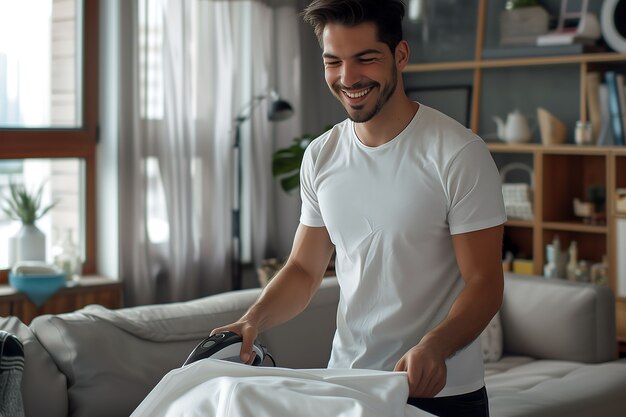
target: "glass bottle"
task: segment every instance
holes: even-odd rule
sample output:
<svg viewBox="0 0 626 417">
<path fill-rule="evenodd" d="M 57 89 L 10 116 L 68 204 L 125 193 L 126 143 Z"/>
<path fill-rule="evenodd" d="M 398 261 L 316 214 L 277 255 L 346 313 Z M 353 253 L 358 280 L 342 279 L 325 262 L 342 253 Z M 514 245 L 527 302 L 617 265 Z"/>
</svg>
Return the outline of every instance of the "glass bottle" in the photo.
<svg viewBox="0 0 626 417">
<path fill-rule="evenodd" d="M 608 286 L 608 264 L 606 255 L 603 255 L 602 262 L 594 264 L 591 268 L 591 282 L 597 285 L 604 286 Z"/>
<path fill-rule="evenodd" d="M 576 281 L 577 275 L 578 266 L 577 255 L 577 245 L 576 241 L 571 241 L 569 248 L 569 262 L 567 266 L 567 279 L 571 281 Z"/>
<path fill-rule="evenodd" d="M 544 266 L 544 277 L 549 278 L 558 278 L 558 273 L 556 261 L 556 252 L 558 249 L 558 245 L 552 244 L 547 244 L 546 247 L 546 256 L 547 262 Z"/>
<path fill-rule="evenodd" d="M 59 246 L 59 251 L 54 258 L 54 263 L 64 271 L 66 281 L 77 281 L 80 277 L 82 270 L 82 261 L 79 248 L 73 241 L 73 229 L 67 229 L 65 235 L 62 239 Z"/>
</svg>

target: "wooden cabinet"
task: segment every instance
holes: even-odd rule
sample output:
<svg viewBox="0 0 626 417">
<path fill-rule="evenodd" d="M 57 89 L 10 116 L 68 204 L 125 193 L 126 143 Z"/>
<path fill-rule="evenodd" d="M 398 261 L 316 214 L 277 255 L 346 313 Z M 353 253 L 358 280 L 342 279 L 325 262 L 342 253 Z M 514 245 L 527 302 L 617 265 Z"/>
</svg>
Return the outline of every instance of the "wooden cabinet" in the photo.
<svg viewBox="0 0 626 417">
<path fill-rule="evenodd" d="M 626 54 L 606 52 L 569 55 L 531 56 L 497 59 L 484 59 L 484 49 L 498 47 L 498 15 L 504 8 L 504 2 L 492 0 L 470 0 L 462 2 L 440 2 L 430 12 L 428 26 L 408 19 L 405 31 L 415 57 L 405 71 L 405 87 L 420 101 L 420 92 L 427 91 L 430 96 L 438 89 L 449 94 L 451 89 L 470 91 L 466 125 L 490 142 L 495 136 L 494 116 L 504 117 L 515 108 L 534 118 L 538 107 L 544 107 L 565 123 L 568 130 L 567 145 L 545 146 L 541 144 L 539 129 L 535 129 L 531 144 L 513 145 L 493 142 L 488 145 L 499 169 L 513 162 L 520 162 L 532 168 L 532 181 L 526 178 L 520 181 L 532 182 L 533 200 L 533 215 L 531 220 L 509 220 L 505 227 L 506 238 L 515 245 L 518 255 L 532 260 L 533 273 L 543 275 L 546 247 L 557 235 L 564 249 L 573 241 L 577 241 L 579 258 L 591 262 L 600 262 L 606 255 L 609 268 L 608 285 L 616 292 L 618 337 L 626 343 L 626 283 L 622 292 L 618 291 L 617 258 L 626 256 L 626 247 L 618 247 L 616 226 L 619 219 L 626 219 L 626 214 L 616 213 L 617 189 L 626 188 L 626 147 L 574 146 L 574 126 L 577 120 L 588 121 L 587 75 L 592 72 L 604 73 L 607 69 L 626 73 Z M 605 189 L 606 218 L 587 223 L 575 215 L 573 204 L 575 198 L 586 200 L 588 190 L 595 185 Z M 463 114 L 457 107 L 466 105 L 460 96 L 442 101 L 439 109 L 446 113 Z M 558 14 L 560 1 L 546 0 L 540 3 L 554 15 Z M 599 14 L 601 2 L 590 2 L 590 11 Z M 472 24 L 460 25 L 457 14 L 473 20 Z M 437 8 L 441 8 L 442 28 L 434 28 L 438 23 Z M 464 10 L 444 10 L 447 4 Z M 458 32 L 453 36 L 448 32 Z"/>
<path fill-rule="evenodd" d="M 94 276 L 84 276 L 76 285 L 61 289 L 42 306 L 38 308 L 24 295 L 8 285 L 0 285 L 0 316 L 15 316 L 28 325 L 36 316 L 46 314 L 57 314 L 74 311 L 90 304 L 99 304 L 109 308 L 120 308 L 122 304 L 122 282 L 115 280 Z"/>
</svg>

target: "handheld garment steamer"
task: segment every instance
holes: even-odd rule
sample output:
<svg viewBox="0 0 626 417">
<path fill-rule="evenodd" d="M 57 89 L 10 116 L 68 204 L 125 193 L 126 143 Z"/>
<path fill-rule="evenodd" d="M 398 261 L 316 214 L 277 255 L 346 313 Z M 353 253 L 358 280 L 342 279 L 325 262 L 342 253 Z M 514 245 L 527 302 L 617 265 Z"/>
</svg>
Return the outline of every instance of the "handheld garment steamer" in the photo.
<svg viewBox="0 0 626 417">
<path fill-rule="evenodd" d="M 238 363 L 244 363 L 240 358 L 240 354 L 242 343 L 242 337 L 234 332 L 226 331 L 225 332 L 217 333 L 208 337 L 201 341 L 191 353 L 182 366 L 190 364 L 199 360 L 208 358 L 217 359 Z M 267 355 L 276 367 L 273 357 L 269 354 L 264 346 L 255 341 L 253 345 L 253 351 L 255 355 L 252 366 L 258 366 L 262 364 Z"/>
</svg>

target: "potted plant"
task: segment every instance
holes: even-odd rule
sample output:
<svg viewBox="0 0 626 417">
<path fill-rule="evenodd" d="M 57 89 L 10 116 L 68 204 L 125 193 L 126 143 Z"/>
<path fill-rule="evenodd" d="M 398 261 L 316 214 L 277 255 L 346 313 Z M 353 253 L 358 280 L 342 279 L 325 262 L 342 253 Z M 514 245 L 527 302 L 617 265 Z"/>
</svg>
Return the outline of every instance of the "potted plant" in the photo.
<svg viewBox="0 0 626 417">
<path fill-rule="evenodd" d="M 298 188 L 300 184 L 300 169 L 305 150 L 308 146 L 319 135 L 312 135 L 307 133 L 299 137 L 294 138 L 291 145 L 285 148 L 279 149 L 275 151 L 272 157 L 272 173 L 274 177 L 280 179 L 281 188 L 286 192 L 289 193 Z M 327 126 L 323 132 L 327 131 L 333 126 Z"/>
<path fill-rule="evenodd" d="M 314 138 L 314 137 L 308 134 L 305 134 L 300 137 L 296 137 L 289 147 L 277 150 L 272 157 L 272 173 L 274 177 L 280 179 L 281 188 L 286 192 L 289 193 L 298 188 L 300 184 L 300 179 L 299 174 L 301 165 L 305 150 Z"/>
<path fill-rule="evenodd" d="M 9 187 L 9 194 L 6 199 L 5 203 L 2 207 L 3 212 L 11 219 L 21 221 L 22 227 L 14 237 L 10 238 L 9 245 L 9 261 L 12 266 L 15 262 L 27 260 L 38 261 L 45 261 L 45 235 L 36 227 L 35 222 L 49 212 L 58 202 L 55 202 L 43 207 L 42 203 L 43 183 L 36 192 L 30 192 L 24 185 L 15 183 L 11 181 Z"/>
</svg>

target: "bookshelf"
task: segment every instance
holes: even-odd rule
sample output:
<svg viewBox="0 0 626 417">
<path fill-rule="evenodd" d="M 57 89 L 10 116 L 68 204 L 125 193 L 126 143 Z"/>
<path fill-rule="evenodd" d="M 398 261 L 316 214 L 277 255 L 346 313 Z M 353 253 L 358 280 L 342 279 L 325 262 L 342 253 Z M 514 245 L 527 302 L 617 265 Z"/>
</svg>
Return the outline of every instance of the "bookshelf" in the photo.
<svg viewBox="0 0 626 417">
<path fill-rule="evenodd" d="M 471 0 L 463 3 L 462 10 L 447 10 L 447 23 L 463 34 L 453 38 L 452 29 L 434 31 L 428 43 L 420 39 L 420 28 L 407 27 L 409 43 L 416 56 L 405 70 L 405 84 L 410 88 L 455 85 L 464 85 L 472 91 L 467 126 L 487 140 L 496 128 L 491 119 L 495 115 L 502 116 L 517 108 L 533 117 L 537 107 L 543 107 L 554 113 L 568 128 L 567 144 L 555 146 L 543 146 L 536 128 L 531 143 L 516 145 L 495 142 L 487 144 L 499 169 L 512 162 L 522 162 L 533 169 L 533 218 L 529 220 L 509 220 L 505 226 L 506 239 L 516 245 L 519 256 L 531 259 L 534 274 L 543 275 L 546 246 L 558 235 L 562 249 L 575 240 L 578 246 L 578 258 L 597 264 L 605 255 L 609 268 L 608 284 L 616 293 L 617 328 L 619 341 L 626 342 L 626 286 L 620 294 L 617 257 L 626 255 L 626 248 L 618 247 L 617 220 L 626 220 L 626 213 L 616 213 L 617 189 L 626 188 L 626 147 L 576 146 L 573 136 L 575 121 L 589 121 L 588 96 L 588 74 L 595 72 L 603 74 L 607 71 L 626 73 L 626 54 L 610 52 L 489 59 L 482 58 L 484 48 L 497 46 L 498 13 L 504 8 L 504 2 L 492 0 Z M 606 220 L 588 224 L 574 214 L 573 198 L 586 199 L 586 193 L 590 186 L 600 186 L 605 188 Z M 558 8 L 558 1 L 547 0 L 540 2 L 553 14 Z M 591 2 L 590 11 L 599 14 L 600 2 Z M 473 19 L 471 23 L 460 23 L 462 18 Z M 438 40 L 445 44 L 438 51 Z"/>
</svg>

